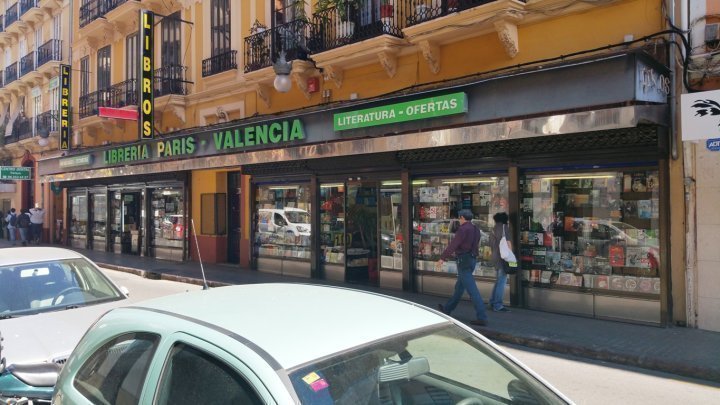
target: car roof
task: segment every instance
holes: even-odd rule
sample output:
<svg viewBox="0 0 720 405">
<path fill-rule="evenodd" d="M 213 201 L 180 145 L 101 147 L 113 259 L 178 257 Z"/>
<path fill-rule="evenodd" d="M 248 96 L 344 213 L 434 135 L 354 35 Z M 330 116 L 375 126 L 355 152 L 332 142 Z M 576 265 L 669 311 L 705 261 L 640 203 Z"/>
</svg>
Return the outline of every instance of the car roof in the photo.
<svg viewBox="0 0 720 405">
<path fill-rule="evenodd" d="M 0 254 L 0 266 L 5 266 L 30 263 L 53 260 L 59 260 L 81 258 L 88 260 L 82 255 L 74 251 L 68 249 L 52 247 L 17 247 L 13 248 L 6 248 L 2 249 L 2 254 Z"/>
<path fill-rule="evenodd" d="M 228 331 L 252 342 L 272 357 L 284 368 L 290 368 L 371 342 L 407 331 L 449 322 L 449 318 L 414 303 L 378 294 L 345 288 L 304 284 L 273 283 L 230 286 L 163 297 L 136 304 L 132 308 L 144 308 L 165 313 Z"/>
</svg>

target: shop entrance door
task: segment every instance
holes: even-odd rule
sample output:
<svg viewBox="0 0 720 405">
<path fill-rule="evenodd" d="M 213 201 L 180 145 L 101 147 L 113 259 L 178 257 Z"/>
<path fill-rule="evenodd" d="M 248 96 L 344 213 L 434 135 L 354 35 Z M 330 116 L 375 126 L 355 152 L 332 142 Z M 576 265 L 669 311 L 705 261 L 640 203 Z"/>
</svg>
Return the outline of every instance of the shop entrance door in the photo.
<svg viewBox="0 0 720 405">
<path fill-rule="evenodd" d="M 374 181 L 356 181 L 347 183 L 346 232 L 346 239 L 347 245 L 345 278 L 347 282 L 356 282 L 377 285 L 379 279 L 378 275 L 377 242 L 378 183 Z"/>
<path fill-rule="evenodd" d="M 241 228 L 241 217 L 240 213 L 241 207 L 241 174 L 238 172 L 228 173 L 228 263 L 239 264 L 240 260 Z"/>
<path fill-rule="evenodd" d="M 141 210 L 142 206 L 142 196 L 140 192 L 122 193 L 122 227 L 123 231 L 122 240 L 122 253 L 139 255 L 141 250 L 142 230 Z"/>
</svg>

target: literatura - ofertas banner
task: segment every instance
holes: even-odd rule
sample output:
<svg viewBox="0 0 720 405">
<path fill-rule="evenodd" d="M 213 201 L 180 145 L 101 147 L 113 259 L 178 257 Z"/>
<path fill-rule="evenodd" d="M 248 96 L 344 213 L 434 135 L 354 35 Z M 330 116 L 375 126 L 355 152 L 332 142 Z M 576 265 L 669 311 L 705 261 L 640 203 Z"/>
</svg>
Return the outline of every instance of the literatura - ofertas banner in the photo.
<svg viewBox="0 0 720 405">
<path fill-rule="evenodd" d="M 359 128 L 376 126 L 451 115 L 467 113 L 467 98 L 466 93 L 460 92 L 394 104 L 360 110 L 333 114 L 334 131 L 340 131 Z"/>
</svg>

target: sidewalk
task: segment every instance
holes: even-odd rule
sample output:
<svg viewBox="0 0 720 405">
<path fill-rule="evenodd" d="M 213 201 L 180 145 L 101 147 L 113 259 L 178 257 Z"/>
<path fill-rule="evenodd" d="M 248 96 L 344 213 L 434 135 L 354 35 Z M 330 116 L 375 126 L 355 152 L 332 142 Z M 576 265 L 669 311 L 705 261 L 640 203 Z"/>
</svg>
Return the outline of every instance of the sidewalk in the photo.
<svg viewBox="0 0 720 405">
<path fill-rule="evenodd" d="M 489 311 L 489 326 L 477 329 L 494 341 L 515 344 L 587 358 L 638 367 L 716 382 L 720 382 L 720 333 L 677 327 L 664 328 L 584 318 L 516 308 L 512 308 L 512 313 L 496 313 Z M 76 249 L 103 267 L 137 274 L 149 278 L 160 278 L 202 285 L 201 265 L 195 262 L 179 263 L 142 257 Z M 303 278 L 286 277 L 243 269 L 228 264 L 203 264 L 205 275 L 211 287 L 233 284 L 244 284 L 274 282 L 292 282 L 347 285 Z M 355 288 L 377 292 L 401 298 L 434 308 L 446 299 L 439 297 L 359 285 L 350 285 Z M 452 315 L 461 320 L 470 320 L 475 316 L 470 302 L 462 302 Z M 9 243 L 2 239 L 0 248 L 8 247 Z"/>
</svg>

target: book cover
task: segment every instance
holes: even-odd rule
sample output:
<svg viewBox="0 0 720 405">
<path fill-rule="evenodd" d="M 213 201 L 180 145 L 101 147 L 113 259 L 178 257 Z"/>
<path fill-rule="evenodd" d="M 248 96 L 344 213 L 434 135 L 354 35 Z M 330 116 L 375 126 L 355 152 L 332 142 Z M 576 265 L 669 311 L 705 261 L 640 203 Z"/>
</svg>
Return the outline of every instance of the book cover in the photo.
<svg viewBox="0 0 720 405">
<path fill-rule="evenodd" d="M 624 276 L 624 291 L 633 292 L 635 292 L 638 288 L 638 277 L 634 276 Z"/>
<path fill-rule="evenodd" d="M 599 275 L 594 277 L 593 284 L 593 288 L 602 289 L 609 289 L 609 276 L 605 275 Z"/>
<path fill-rule="evenodd" d="M 538 265 L 546 265 L 546 252 L 545 248 L 537 248 L 533 250 L 533 264 Z"/>
<path fill-rule="evenodd" d="M 628 173 L 623 175 L 623 190 L 624 192 L 628 192 L 632 191 L 632 175 Z"/>
<path fill-rule="evenodd" d="M 574 241 L 564 241 L 563 244 L 563 250 L 566 252 L 573 254 L 577 253 L 576 248 L 576 242 Z"/>
<path fill-rule="evenodd" d="M 562 285 L 569 286 L 574 284 L 574 276 L 572 273 L 566 272 L 561 272 L 563 273 L 559 273 L 557 283 L 558 285 Z"/>
<path fill-rule="evenodd" d="M 594 288 L 594 280 L 596 276 L 594 275 L 589 274 L 585 274 L 581 277 L 583 277 L 583 286 L 586 288 Z"/>
<path fill-rule="evenodd" d="M 551 190 L 551 181 L 546 179 L 541 179 L 540 190 L 540 192 L 545 193 L 549 193 Z"/>
<path fill-rule="evenodd" d="M 613 276 L 609 276 L 609 285 L 611 290 L 616 290 L 620 291 L 624 290 L 625 286 L 624 281 L 624 276 L 614 275 Z"/>
<path fill-rule="evenodd" d="M 543 284 L 550 284 L 551 277 L 553 273 L 554 272 L 550 271 L 546 270 L 547 271 L 542 271 L 541 274 L 540 282 Z"/>
<path fill-rule="evenodd" d="M 653 288 L 653 278 L 644 277 L 640 277 L 638 281 L 638 284 L 637 291 L 647 293 L 651 293 Z"/>
<path fill-rule="evenodd" d="M 659 189 L 659 182 L 657 174 L 653 172 L 652 172 L 647 175 L 646 180 L 647 191 L 654 191 Z"/>
<path fill-rule="evenodd" d="M 566 252 L 562 252 L 561 255 L 561 267 L 563 271 L 572 271 L 574 266 L 571 253 Z"/>
<path fill-rule="evenodd" d="M 629 246 L 626 250 L 626 267 L 646 268 L 650 268 L 650 262 L 647 256 L 648 252 L 647 248 L 639 246 Z"/>
<path fill-rule="evenodd" d="M 540 270 L 535 269 L 530 271 L 530 282 L 538 283 L 540 282 L 541 274 L 541 270 Z"/>
<path fill-rule="evenodd" d="M 621 267 L 625 265 L 625 252 L 623 246 L 619 245 L 611 245 L 609 248 L 609 262 L 610 266 L 617 267 Z"/>
<path fill-rule="evenodd" d="M 532 184 L 532 191 L 533 193 L 537 193 L 541 192 L 541 179 L 539 178 L 534 178 L 531 180 Z"/>
<path fill-rule="evenodd" d="M 636 192 L 647 192 L 647 181 L 645 172 L 633 172 L 632 175 L 632 180 L 631 191 Z"/>
<path fill-rule="evenodd" d="M 656 294 L 659 294 L 661 289 L 661 283 L 659 278 L 653 278 L 653 288 L 652 292 Z"/>
<path fill-rule="evenodd" d="M 638 218 L 645 219 L 652 219 L 652 204 L 651 200 L 637 200 L 637 214 Z"/>
<path fill-rule="evenodd" d="M 584 257 L 582 256 L 572 256 L 573 270 L 574 272 L 579 273 L 583 273 L 584 271 Z"/>
<path fill-rule="evenodd" d="M 637 201 L 629 200 L 623 202 L 623 215 L 627 217 L 637 217 L 637 212 L 638 208 L 637 205 Z"/>
<path fill-rule="evenodd" d="M 557 271 L 561 271 L 561 253 L 559 252 L 550 251 L 546 253 L 546 266 L 548 270 Z"/>
</svg>

